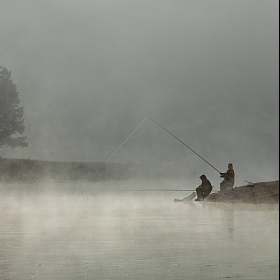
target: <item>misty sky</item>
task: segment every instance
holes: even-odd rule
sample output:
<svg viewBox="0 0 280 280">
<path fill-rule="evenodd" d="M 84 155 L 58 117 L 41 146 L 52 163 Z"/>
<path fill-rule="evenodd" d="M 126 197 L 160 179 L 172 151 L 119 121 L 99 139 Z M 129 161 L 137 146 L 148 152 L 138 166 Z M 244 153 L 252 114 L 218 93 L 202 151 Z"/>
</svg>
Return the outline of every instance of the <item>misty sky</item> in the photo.
<svg viewBox="0 0 280 280">
<path fill-rule="evenodd" d="M 0 64 L 12 71 L 13 80 L 17 84 L 24 113 L 27 139 L 29 144 L 28 148 L 0 149 L 0 156 L 63 161 L 105 161 L 145 117 L 151 117 L 168 129 L 213 165 L 221 171 L 226 171 L 228 162 L 233 162 L 237 175 L 237 184 L 243 184 L 244 180 L 255 181 L 277 180 L 279 176 L 279 35 L 279 5 L 277 0 L 250 1 L 226 0 L 134 0 L 50 0 L 46 1 L 30 0 L 0 0 Z M 110 161 L 163 164 L 186 169 L 186 176 L 205 174 L 211 179 L 221 181 L 215 170 L 159 127 L 146 120 L 141 127 Z"/>
</svg>

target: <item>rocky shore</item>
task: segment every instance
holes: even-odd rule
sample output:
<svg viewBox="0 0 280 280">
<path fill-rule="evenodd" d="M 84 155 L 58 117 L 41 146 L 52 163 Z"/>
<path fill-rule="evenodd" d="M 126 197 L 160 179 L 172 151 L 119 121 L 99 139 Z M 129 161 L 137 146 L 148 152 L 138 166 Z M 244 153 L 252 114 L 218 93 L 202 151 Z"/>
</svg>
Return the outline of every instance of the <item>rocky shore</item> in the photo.
<svg viewBox="0 0 280 280">
<path fill-rule="evenodd" d="M 224 191 L 218 191 L 220 192 L 210 194 L 204 201 L 211 202 L 215 202 L 236 203 L 240 203 L 263 204 L 279 204 L 279 180 L 276 181 L 264 182 L 254 183 L 256 184 L 250 184 L 238 187 L 234 187 L 232 190 Z"/>
</svg>

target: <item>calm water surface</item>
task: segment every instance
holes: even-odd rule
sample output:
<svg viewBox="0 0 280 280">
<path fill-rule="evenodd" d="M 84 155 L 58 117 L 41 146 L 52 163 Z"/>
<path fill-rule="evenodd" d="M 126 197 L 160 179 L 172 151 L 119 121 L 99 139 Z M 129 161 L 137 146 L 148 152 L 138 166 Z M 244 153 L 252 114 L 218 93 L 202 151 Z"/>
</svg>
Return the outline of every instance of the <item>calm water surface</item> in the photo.
<svg viewBox="0 0 280 280">
<path fill-rule="evenodd" d="M 125 189 L 140 188 L 141 184 L 116 183 L 84 184 L 43 185 L 1 186 L 0 209 L 0 279 L 43 279 L 69 279 L 73 280 L 86 279 L 135 279 L 147 280 L 197 279 L 279 279 L 279 210 L 278 205 L 252 205 L 238 204 L 234 205 L 194 202 L 187 204 L 173 202 L 173 198 L 182 198 L 190 194 L 182 192 L 124 192 Z M 145 188 L 154 186 L 145 184 Z M 28 193 L 21 190 L 28 188 Z"/>
</svg>

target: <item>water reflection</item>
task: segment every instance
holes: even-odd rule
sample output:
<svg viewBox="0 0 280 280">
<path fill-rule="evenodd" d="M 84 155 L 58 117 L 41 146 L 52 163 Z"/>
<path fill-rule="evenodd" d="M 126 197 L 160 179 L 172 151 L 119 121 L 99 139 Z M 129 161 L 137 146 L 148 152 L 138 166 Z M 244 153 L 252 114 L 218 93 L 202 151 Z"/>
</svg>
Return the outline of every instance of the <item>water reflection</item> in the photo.
<svg viewBox="0 0 280 280">
<path fill-rule="evenodd" d="M 0 250 L 0 279 L 140 279 L 224 279 L 229 278 L 252 279 L 278 279 L 278 272 L 279 225 L 278 218 L 278 206 L 248 205 L 228 205 L 196 202 L 185 204 L 172 202 L 179 193 L 135 193 L 115 192 L 111 189 L 90 193 L 90 186 L 83 186 L 83 194 L 79 191 L 73 193 L 57 192 L 41 192 L 16 195 L 4 191 L 0 200 L 1 209 Z"/>
<path fill-rule="evenodd" d="M 225 224 L 226 229 L 228 233 L 229 238 L 233 238 L 234 232 L 234 213 L 235 211 L 231 209 L 228 209 L 222 212 L 222 224 Z"/>
<path fill-rule="evenodd" d="M 20 253 L 22 242 L 23 241 L 21 237 L 23 233 L 23 220 L 21 212 L 17 207 L 12 207 L 9 205 L 4 205 L 2 202 L 0 205 L 0 270 L 2 279 L 14 279 L 17 272 L 17 270 L 14 266 L 14 260 Z"/>
</svg>

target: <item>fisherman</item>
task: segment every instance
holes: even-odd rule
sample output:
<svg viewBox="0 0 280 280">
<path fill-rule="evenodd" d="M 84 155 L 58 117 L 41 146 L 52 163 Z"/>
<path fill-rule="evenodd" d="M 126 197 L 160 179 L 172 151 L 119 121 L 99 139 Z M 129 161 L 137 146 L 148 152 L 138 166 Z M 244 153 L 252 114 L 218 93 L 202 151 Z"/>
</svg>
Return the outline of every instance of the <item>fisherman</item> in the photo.
<svg viewBox="0 0 280 280">
<path fill-rule="evenodd" d="M 233 164 L 231 163 L 229 163 L 227 172 L 223 173 L 220 173 L 220 177 L 225 179 L 220 183 L 220 190 L 222 191 L 229 190 L 233 189 L 235 177 L 235 174 L 233 168 Z"/>
<path fill-rule="evenodd" d="M 202 183 L 198 188 L 196 188 L 197 195 L 197 199 L 194 201 L 203 201 L 211 192 L 213 188 L 210 182 L 205 175 L 201 175 L 199 178 L 201 179 Z"/>
</svg>

